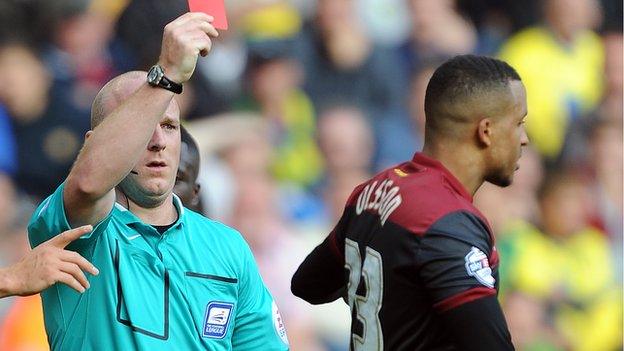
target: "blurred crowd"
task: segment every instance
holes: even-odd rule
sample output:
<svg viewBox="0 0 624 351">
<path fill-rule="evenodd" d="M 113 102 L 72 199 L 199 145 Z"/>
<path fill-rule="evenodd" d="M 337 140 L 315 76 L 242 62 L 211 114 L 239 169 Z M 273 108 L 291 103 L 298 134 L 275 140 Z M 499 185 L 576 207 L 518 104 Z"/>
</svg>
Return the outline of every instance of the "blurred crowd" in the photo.
<svg viewBox="0 0 624 351">
<path fill-rule="evenodd" d="M 347 350 L 350 314 L 343 302 L 312 308 L 289 294 L 290 277 L 308 250 L 323 239 L 339 216 L 351 189 L 379 170 L 409 158 L 422 147 L 424 127 L 424 94 L 429 77 L 438 65 L 456 54 L 473 53 L 501 57 L 517 69 L 527 89 L 529 113 L 526 125 L 531 141 L 512 186 L 503 189 L 485 184 L 474 200 L 492 224 L 501 256 L 501 300 L 516 347 L 520 350 L 622 350 L 623 113 L 622 2 L 613 0 L 226 0 L 230 29 L 221 33 L 208 57 L 200 60 L 196 73 L 179 98 L 184 124 L 200 145 L 201 212 L 240 230 L 251 245 L 264 279 L 281 307 L 293 350 Z M 14 262 L 28 250 L 25 227 L 34 207 L 64 180 L 88 130 L 91 101 L 106 81 L 124 71 L 148 68 L 158 60 L 163 25 L 188 10 L 185 0 L 1 0 L 0 9 L 0 267 Z M 0 300 L 0 350 L 47 350 L 39 297 Z"/>
</svg>

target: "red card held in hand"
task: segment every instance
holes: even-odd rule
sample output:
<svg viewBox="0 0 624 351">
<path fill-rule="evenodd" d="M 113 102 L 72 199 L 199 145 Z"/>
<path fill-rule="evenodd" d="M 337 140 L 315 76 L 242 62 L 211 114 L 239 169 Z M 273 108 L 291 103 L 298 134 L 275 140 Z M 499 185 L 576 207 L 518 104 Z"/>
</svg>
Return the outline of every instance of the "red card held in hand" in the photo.
<svg viewBox="0 0 624 351">
<path fill-rule="evenodd" d="M 188 3 L 190 12 L 203 12 L 215 18 L 212 24 L 216 29 L 226 30 L 228 29 L 228 25 L 225 8 L 224 0 L 188 0 Z"/>
</svg>

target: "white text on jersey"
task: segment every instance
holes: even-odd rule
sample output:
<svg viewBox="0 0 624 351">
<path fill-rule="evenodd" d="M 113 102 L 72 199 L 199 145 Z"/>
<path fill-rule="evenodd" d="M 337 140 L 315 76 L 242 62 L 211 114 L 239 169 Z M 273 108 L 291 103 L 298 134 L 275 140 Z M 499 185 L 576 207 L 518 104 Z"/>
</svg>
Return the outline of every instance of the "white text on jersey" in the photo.
<svg viewBox="0 0 624 351">
<path fill-rule="evenodd" d="M 394 210 L 401 204 L 402 200 L 398 186 L 392 186 L 394 181 L 387 179 L 378 184 L 378 181 L 368 184 L 360 194 L 357 201 L 356 208 L 356 212 L 359 216 L 364 210 L 372 210 L 379 213 L 381 224 L 383 226 L 385 222 Z M 374 198 L 371 202 L 371 194 L 375 194 Z"/>
</svg>

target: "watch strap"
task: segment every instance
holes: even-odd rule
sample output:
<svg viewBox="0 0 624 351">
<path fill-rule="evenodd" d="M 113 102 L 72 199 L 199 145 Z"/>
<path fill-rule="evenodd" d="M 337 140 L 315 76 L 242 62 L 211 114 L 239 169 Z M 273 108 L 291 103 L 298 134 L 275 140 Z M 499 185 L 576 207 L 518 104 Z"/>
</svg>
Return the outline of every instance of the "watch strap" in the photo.
<svg viewBox="0 0 624 351">
<path fill-rule="evenodd" d="M 163 76 L 158 85 L 159 86 L 163 88 L 171 91 L 177 94 L 181 94 L 183 92 L 183 88 L 182 84 L 174 82 L 169 79 L 165 76 Z"/>
</svg>

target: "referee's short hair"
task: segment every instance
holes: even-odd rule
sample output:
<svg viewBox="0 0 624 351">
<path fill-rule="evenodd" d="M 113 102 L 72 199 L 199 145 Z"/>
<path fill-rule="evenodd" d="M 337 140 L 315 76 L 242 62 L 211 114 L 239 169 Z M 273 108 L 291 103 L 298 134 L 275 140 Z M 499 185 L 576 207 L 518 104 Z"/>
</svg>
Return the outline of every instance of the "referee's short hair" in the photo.
<svg viewBox="0 0 624 351">
<path fill-rule="evenodd" d="M 505 62 L 491 57 L 472 55 L 460 55 L 452 58 L 444 63 L 435 70 L 428 84 L 425 97 L 425 112 L 427 133 L 444 134 L 453 133 L 453 124 L 472 121 L 476 117 L 473 112 L 478 110 L 480 104 L 482 109 L 493 97 L 490 93 L 498 93 L 505 92 L 511 80 L 522 80 L 515 69 Z"/>
</svg>

